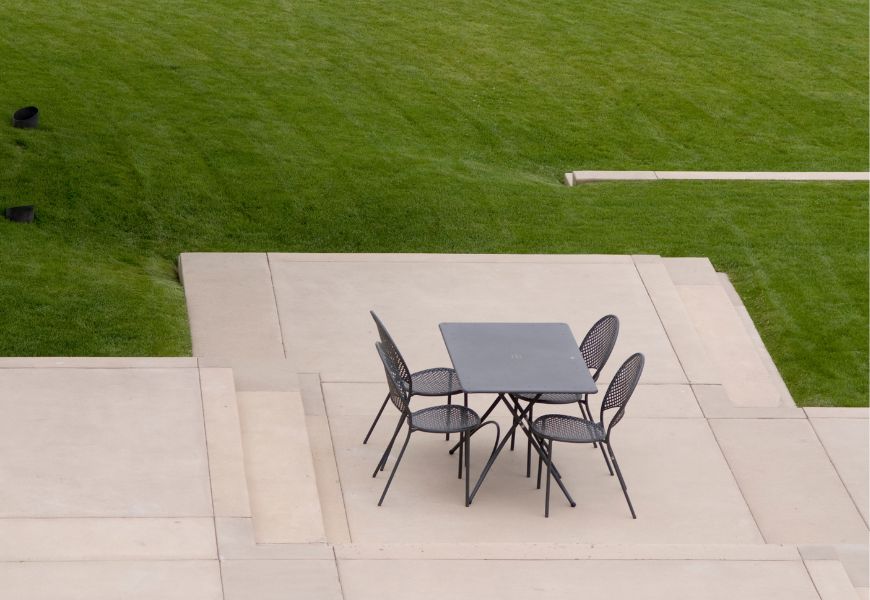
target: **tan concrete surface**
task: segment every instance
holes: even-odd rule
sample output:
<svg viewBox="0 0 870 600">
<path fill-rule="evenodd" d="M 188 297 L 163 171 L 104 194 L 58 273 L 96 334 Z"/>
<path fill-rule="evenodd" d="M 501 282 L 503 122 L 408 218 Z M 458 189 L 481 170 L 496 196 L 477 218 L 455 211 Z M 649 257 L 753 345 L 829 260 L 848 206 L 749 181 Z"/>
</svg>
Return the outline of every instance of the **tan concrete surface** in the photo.
<svg viewBox="0 0 870 600">
<path fill-rule="evenodd" d="M 325 543 L 257 543 L 254 534 L 253 519 L 247 518 L 216 517 L 215 522 L 220 559 L 240 560 L 330 560 L 333 556 L 332 547 Z"/>
<path fill-rule="evenodd" d="M 600 254 L 477 254 L 388 253 L 268 253 L 271 265 L 284 262 L 327 262 L 398 263 L 489 263 L 570 264 L 632 264 L 632 257 L 628 255 Z"/>
<path fill-rule="evenodd" d="M 788 405 L 740 407 L 722 386 L 698 384 L 690 336 L 698 333 L 677 287 L 718 287 L 750 343 L 755 343 L 732 295 L 706 259 L 665 260 L 655 256 L 355 255 L 274 255 L 185 258 L 185 279 L 201 303 L 195 327 L 213 328 L 198 339 L 239 354 L 208 354 L 198 359 L 0 359 L 0 598 L 182 598 L 223 600 L 285 598 L 570 598 L 803 598 L 865 597 L 869 583 L 866 521 L 855 505 L 867 502 L 867 409 L 799 409 Z M 414 367 L 449 365 L 436 324 L 453 319 L 567 321 L 579 339 L 593 321 L 613 308 L 623 321 L 620 342 L 600 381 L 601 392 L 621 359 L 639 348 L 647 353 L 649 367 L 612 439 L 640 518 L 631 520 L 616 479 L 609 476 L 597 449 L 557 443 L 554 457 L 579 505 L 570 509 L 555 487 L 550 519 L 543 519 L 543 495 L 525 475 L 525 444 L 502 454 L 471 508 L 462 506 L 462 484 L 442 436 L 416 433 L 383 508 L 375 506 L 387 474 L 369 477 L 398 414 L 390 406 L 369 445 L 360 442 L 387 389 L 374 353 L 369 307 L 379 309 Z M 254 291 L 267 316 L 225 326 L 218 318 L 225 298 L 238 305 Z M 477 476 L 493 439 L 490 429 L 473 441 L 472 474 Z M 432 274 L 446 285 L 434 291 L 429 279 L 403 279 L 407 272 Z M 258 344 L 258 327 L 266 331 L 264 345 L 248 356 L 245 346 Z M 472 395 L 471 406 L 482 412 L 492 398 Z M 290 341 L 285 353 L 268 350 L 276 341 Z M 440 400 L 414 398 L 415 409 Z M 494 416 L 506 426 L 506 412 L 500 407 Z"/>
<path fill-rule="evenodd" d="M 821 600 L 858 600 L 858 596 L 847 575 L 841 563 L 835 560 L 805 560 L 805 565 L 812 579 Z"/>
<path fill-rule="evenodd" d="M 311 451 L 301 398 L 298 393 L 264 392 L 245 392 L 238 395 L 238 400 L 246 473 L 256 539 L 258 543 L 290 543 L 326 541 Z"/>
<path fill-rule="evenodd" d="M 383 386 L 352 384 L 324 384 L 324 391 L 353 542 L 473 541 L 518 542 L 522 540 L 625 543 L 761 543 L 761 537 L 704 418 L 647 418 L 634 416 L 632 403 L 614 435 L 614 444 L 640 519 L 631 520 L 616 478 L 609 476 L 599 451 L 588 446 L 556 445 L 556 461 L 577 501 L 577 508 L 570 508 L 560 496 L 554 496 L 550 520 L 543 519 L 543 495 L 525 475 L 525 445 L 500 456 L 470 509 L 462 504 L 463 483 L 456 478 L 456 458 L 447 455 L 448 445 L 440 435 L 414 434 L 384 506 L 376 507 L 377 499 L 386 480 L 384 473 L 373 479 L 370 474 L 398 418 L 395 410 L 387 411 L 368 445 L 360 443 L 383 396 Z M 492 445 L 493 432 L 482 431 L 482 440 L 472 445 L 472 473 L 478 473 Z M 486 397 L 472 397 L 471 406 L 483 411 L 490 401 Z M 495 414 L 504 423 L 506 411 L 500 409 Z"/>
<path fill-rule="evenodd" d="M 681 180 L 685 181 L 698 180 L 718 181 L 725 180 L 762 181 L 869 181 L 870 173 L 866 172 L 764 172 L 742 171 L 660 171 L 638 170 L 579 170 L 564 173 L 564 180 L 566 185 L 571 186 L 587 183 L 614 181 L 640 181 Z"/>
<path fill-rule="evenodd" d="M 870 477 L 870 435 L 868 435 L 868 421 L 864 419 L 852 419 L 810 418 L 812 426 L 822 443 L 837 472 L 866 523 L 868 522 L 868 504 L 870 504 L 870 493 L 868 493 L 868 477 Z M 865 451 L 855 451 L 861 448 Z"/>
<path fill-rule="evenodd" d="M 286 560 L 230 560 L 222 562 L 222 571 L 224 591 L 224 600 L 285 600 L 289 599 L 312 600 L 339 600 L 343 598 L 334 560 L 308 560 L 304 561 Z"/>
<path fill-rule="evenodd" d="M 212 508 L 197 369 L 62 369 L 0 369 L 0 450 L 0 481 L 4 482 L 0 498 L 0 517 L 175 517 L 212 516 Z"/>
<path fill-rule="evenodd" d="M 217 560 L 145 561 L 131 561 L 113 560 L 106 561 L 44 562 L 0 562 L 0 579 L 3 597 L 14 600 L 222 600 L 221 578 Z"/>
<path fill-rule="evenodd" d="M 714 278 L 714 285 L 678 285 L 677 289 L 698 334 L 719 374 L 718 378 L 727 391 L 730 400 L 738 406 L 779 406 L 781 402 L 780 394 L 758 353 L 755 345 L 747 334 L 733 306 L 722 288 Z"/>
<path fill-rule="evenodd" d="M 129 560 L 180 560 L 217 558 L 213 518 L 104 518 L 34 518 L 26 519 L 6 518 L 0 519 L 0 562 L 11 562 Z"/>
<path fill-rule="evenodd" d="M 185 289 L 194 355 L 225 358 L 284 357 L 280 326 L 272 290 L 272 283 L 267 254 L 261 253 L 184 253 L 179 258 L 179 271 Z"/>
<path fill-rule="evenodd" d="M 589 560 L 583 561 L 437 560 L 340 560 L 339 565 L 346 600 L 403 600 L 411 595 L 418 600 L 440 600 L 444 598 L 473 598 L 479 600 L 524 600 L 531 597 L 559 600 L 575 600 L 579 597 L 591 600 L 641 599 L 650 600 L 819 600 L 813 585 L 801 561 L 768 561 L 764 562 L 681 560 Z"/>
<path fill-rule="evenodd" d="M 814 560 L 837 561 L 844 567 L 854 587 L 858 588 L 870 586 L 870 552 L 867 544 L 839 544 L 835 545 L 798 545 L 799 552 L 804 560 Z"/>
<path fill-rule="evenodd" d="M 720 382 L 719 374 L 712 364 L 666 267 L 659 257 L 635 257 L 636 266 L 671 343 L 689 382 L 694 383 L 715 384 Z"/>
<path fill-rule="evenodd" d="M 867 526 L 861 517 L 808 421 L 792 419 L 712 419 L 710 423 L 732 470 L 767 542 L 778 543 L 866 543 L 868 534 Z"/>
<path fill-rule="evenodd" d="M 251 513 L 245 471 L 239 414 L 232 370 L 207 368 L 200 370 L 203 410 L 208 448 L 209 466 L 214 512 L 216 516 L 239 517 L 250 517 Z"/>
<path fill-rule="evenodd" d="M 832 418 L 837 418 L 844 419 L 848 418 L 861 419 L 866 419 L 870 418 L 870 408 L 864 407 L 805 407 L 803 410 L 809 418 L 813 419 Z"/>
<path fill-rule="evenodd" d="M 806 415 L 803 409 L 785 404 L 777 406 L 755 407 L 738 406 L 732 403 L 724 387 L 719 385 L 691 385 L 693 392 L 706 418 L 710 419 L 719 418 L 750 419 L 805 419 Z"/>
<path fill-rule="evenodd" d="M 320 503 L 326 537 L 333 544 L 350 542 L 350 537 L 349 527 L 345 508 L 342 488 L 334 453 L 329 423 L 325 416 L 306 416 L 306 425 L 308 429 Z"/>
<path fill-rule="evenodd" d="M 602 377 L 608 379 L 620 360 L 637 350 L 657 358 L 648 362 L 644 378 L 645 383 L 685 383 L 685 376 L 633 263 L 546 262 L 446 263 L 438 261 L 415 264 L 399 262 L 301 262 L 274 259 L 272 267 L 284 336 L 290 350 L 298 356 L 298 371 L 320 373 L 323 381 L 379 381 L 384 374 L 373 349 L 376 331 L 368 311 L 374 309 L 386 324 L 413 370 L 451 364 L 437 325 L 443 321 L 549 321 L 568 322 L 579 341 L 596 319 L 611 312 L 619 316 L 622 328 L 613 359 Z M 555 290 L 542 295 L 541 290 Z"/>
<path fill-rule="evenodd" d="M 762 544 L 597 544 L 527 542 L 505 543 L 480 542 L 476 543 L 437 543 L 341 544 L 334 546 L 336 559 L 365 560 L 512 560 L 516 561 L 555 560 L 712 560 L 755 562 L 760 561 L 798 561 L 802 559 L 801 554 L 794 545 Z"/>
<path fill-rule="evenodd" d="M 783 405 L 794 406 L 794 401 L 768 350 L 755 326 L 749 313 L 736 290 L 733 286 L 727 273 L 717 273 L 718 280 L 734 306 L 747 334 L 753 342 L 760 358 L 766 367 L 768 375 L 778 391 Z"/>
</svg>

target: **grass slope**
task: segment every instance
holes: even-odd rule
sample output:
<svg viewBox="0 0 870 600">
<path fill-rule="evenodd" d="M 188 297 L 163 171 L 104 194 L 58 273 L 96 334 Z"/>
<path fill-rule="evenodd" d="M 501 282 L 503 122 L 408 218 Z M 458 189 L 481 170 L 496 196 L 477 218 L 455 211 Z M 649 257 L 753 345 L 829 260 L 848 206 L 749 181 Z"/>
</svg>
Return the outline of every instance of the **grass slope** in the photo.
<svg viewBox="0 0 870 600">
<path fill-rule="evenodd" d="M 731 3 L 623 2 L 367 2 L 246 0 L 33 2 L 0 6 L 0 111 L 35 102 L 44 114 L 38 132 L 0 127 L 0 205 L 37 203 L 40 219 L 33 227 L 0 222 L 0 354 L 159 355 L 190 352 L 182 294 L 174 275 L 174 259 L 180 251 L 222 250 L 655 253 L 665 255 L 706 255 L 731 275 L 797 401 L 807 404 L 867 404 L 868 343 L 867 184 L 689 183 L 605 184 L 568 189 L 558 184 L 562 172 L 573 169 L 867 170 L 867 2 L 739 1 Z"/>
</svg>

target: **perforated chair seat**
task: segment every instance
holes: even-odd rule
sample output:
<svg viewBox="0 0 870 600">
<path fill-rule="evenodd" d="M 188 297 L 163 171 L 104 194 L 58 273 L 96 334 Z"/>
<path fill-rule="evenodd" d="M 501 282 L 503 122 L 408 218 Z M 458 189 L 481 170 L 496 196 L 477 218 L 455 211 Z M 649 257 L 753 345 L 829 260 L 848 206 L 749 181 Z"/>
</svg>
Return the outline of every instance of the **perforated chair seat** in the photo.
<svg viewBox="0 0 870 600">
<path fill-rule="evenodd" d="M 516 395 L 517 398 L 526 401 L 532 401 L 544 404 L 567 404 L 576 403 L 582 401 L 586 401 L 586 397 L 584 394 L 570 393 L 545 393 L 537 397 L 536 395 L 526 394 Z"/>
<path fill-rule="evenodd" d="M 584 443 L 601 442 L 605 440 L 605 430 L 601 424 L 577 417 L 566 415 L 544 415 L 535 420 L 532 426 L 532 431 L 540 437 L 557 441 L 573 443 Z"/>
<path fill-rule="evenodd" d="M 413 395 L 426 396 L 443 396 L 451 394 L 462 393 L 462 388 L 455 370 L 450 368 L 434 368 L 416 372 L 411 375 Z"/>
<path fill-rule="evenodd" d="M 421 431 L 433 433 L 459 433 L 477 428 L 480 424 L 480 418 L 473 410 L 457 405 L 443 405 L 427 408 L 411 413 L 410 422 L 412 427 Z"/>
</svg>

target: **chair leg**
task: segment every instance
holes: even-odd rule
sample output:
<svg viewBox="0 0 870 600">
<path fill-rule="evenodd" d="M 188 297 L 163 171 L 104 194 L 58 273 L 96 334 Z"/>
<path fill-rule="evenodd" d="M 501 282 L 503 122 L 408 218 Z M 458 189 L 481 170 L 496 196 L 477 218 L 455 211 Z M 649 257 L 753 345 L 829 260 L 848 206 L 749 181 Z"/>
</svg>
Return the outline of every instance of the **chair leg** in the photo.
<svg viewBox="0 0 870 600">
<path fill-rule="evenodd" d="M 448 406 L 452 405 L 452 394 L 448 394 L 447 398 L 447 402 Z M 446 433 L 445 436 L 447 441 L 451 440 L 450 439 L 450 433 Z"/>
<path fill-rule="evenodd" d="M 588 396 L 584 395 L 582 400 L 578 402 L 582 418 L 583 418 L 589 421 L 593 421 L 587 402 L 587 397 Z M 597 443 L 593 442 L 593 447 L 596 448 L 598 447 Z"/>
<path fill-rule="evenodd" d="M 531 450 L 532 448 L 530 436 L 527 440 L 527 456 L 526 463 L 527 470 L 526 477 L 529 478 L 531 473 Z M 533 406 L 529 408 L 528 419 L 529 423 L 534 422 L 533 413 Z"/>
<path fill-rule="evenodd" d="M 367 434 L 364 439 L 363 444 L 367 443 L 371 435 L 383 412 L 389 400 L 389 393 L 388 393 L 369 429 Z"/>
<path fill-rule="evenodd" d="M 462 480 L 463 464 L 464 449 L 463 438 L 463 433 L 460 433 L 459 448 L 458 474 L 458 478 Z"/>
<path fill-rule="evenodd" d="M 470 507 L 470 436 L 467 430 L 464 434 L 461 434 L 465 447 L 464 455 L 465 465 L 465 506 Z"/>
<path fill-rule="evenodd" d="M 383 454 L 372 476 L 375 477 L 378 471 L 383 471 L 395 441 L 402 426 L 405 420 L 405 415 L 403 414 L 400 418 L 394 433 Z"/>
<path fill-rule="evenodd" d="M 541 454 L 539 454 L 538 464 L 537 477 L 536 489 L 541 490 L 541 480 L 542 470 L 543 458 Z"/>
<path fill-rule="evenodd" d="M 546 453 L 547 457 L 547 477 L 545 499 L 545 518 L 548 518 L 549 514 L 550 490 L 551 485 L 552 467 L 553 439 L 548 442 L 548 449 Z"/>
<path fill-rule="evenodd" d="M 607 454 L 605 451 L 603 442 L 598 446 L 601 451 L 602 455 L 604 458 L 606 465 L 611 476 L 613 476 L 614 472 L 611 466 L 611 464 Z"/>
<path fill-rule="evenodd" d="M 627 487 L 620 469 L 617 460 L 609 443 L 607 445 L 611 460 L 614 467 L 632 516 L 633 520 L 637 518 L 627 490 Z"/>
<path fill-rule="evenodd" d="M 389 478 L 383 491 L 378 503 L 380 507 L 385 497 L 398 468 L 408 444 L 412 431 L 413 431 L 410 426 L 404 443 L 397 458 L 397 460 L 392 470 Z"/>
</svg>

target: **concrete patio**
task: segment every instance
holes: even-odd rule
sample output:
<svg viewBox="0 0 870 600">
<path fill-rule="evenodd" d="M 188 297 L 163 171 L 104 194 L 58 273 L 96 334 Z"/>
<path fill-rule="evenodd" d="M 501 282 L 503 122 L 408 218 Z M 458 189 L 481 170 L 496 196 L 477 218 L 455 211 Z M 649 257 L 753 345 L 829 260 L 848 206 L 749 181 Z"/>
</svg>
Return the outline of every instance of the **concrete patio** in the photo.
<svg viewBox="0 0 870 600">
<path fill-rule="evenodd" d="M 706 259 L 648 256 L 184 254 L 180 261 L 193 335 L 194 357 L 163 359 L 0 359 L 0 597 L 20 599 L 246 599 L 562 598 L 811 599 L 868 598 L 868 409 L 796 408 L 736 292 Z M 604 386 L 620 362 L 635 350 L 647 355 L 647 368 L 614 439 L 639 518 L 631 520 L 616 479 L 609 476 L 599 453 L 585 446 L 561 449 L 559 467 L 578 504 L 575 509 L 554 495 L 550 519 L 543 518 L 543 494 L 525 474 L 525 445 L 501 455 L 470 509 L 463 506 L 461 482 L 443 436 L 415 435 L 383 507 L 375 505 L 386 478 L 370 474 L 395 424 L 396 412 L 387 412 L 368 445 L 360 443 L 387 390 L 373 345 L 376 335 L 368 310 L 378 311 L 414 369 L 451 365 L 437 327 L 441 321 L 557 321 L 569 323 L 578 339 L 603 314 L 614 313 L 621 319 L 620 339 L 601 380 Z M 472 443 L 472 475 L 479 473 L 493 436 L 488 430 Z M 471 397 L 471 406 L 482 412 L 492 397 Z"/>
</svg>

